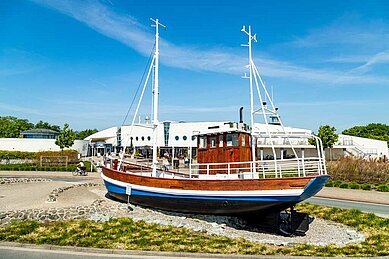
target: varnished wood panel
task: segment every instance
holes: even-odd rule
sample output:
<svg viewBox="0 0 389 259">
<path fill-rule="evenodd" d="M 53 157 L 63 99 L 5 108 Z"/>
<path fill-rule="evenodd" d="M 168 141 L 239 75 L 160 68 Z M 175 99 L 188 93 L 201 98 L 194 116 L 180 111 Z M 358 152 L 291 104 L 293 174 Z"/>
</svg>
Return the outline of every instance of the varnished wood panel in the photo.
<svg viewBox="0 0 389 259">
<path fill-rule="evenodd" d="M 103 174 L 112 179 L 123 182 L 151 187 L 172 189 L 195 190 L 224 191 L 236 191 L 265 190 L 276 190 L 297 189 L 305 187 L 313 177 L 286 178 L 278 179 L 251 179 L 229 180 L 208 180 L 186 179 L 172 179 L 152 177 L 143 176 L 121 172 L 111 169 L 103 167 Z"/>
</svg>

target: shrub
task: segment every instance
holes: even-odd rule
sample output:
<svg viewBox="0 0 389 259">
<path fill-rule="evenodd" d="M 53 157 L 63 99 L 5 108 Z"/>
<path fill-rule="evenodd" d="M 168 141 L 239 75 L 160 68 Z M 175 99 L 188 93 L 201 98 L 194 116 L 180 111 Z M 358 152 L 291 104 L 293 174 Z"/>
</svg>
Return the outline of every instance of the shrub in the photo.
<svg viewBox="0 0 389 259">
<path fill-rule="evenodd" d="M 349 184 L 349 188 L 352 189 L 360 189 L 360 185 L 358 183 L 352 182 Z"/>
<path fill-rule="evenodd" d="M 324 185 L 327 187 L 334 187 L 334 182 L 331 180 L 330 180 Z"/>
<path fill-rule="evenodd" d="M 372 188 L 370 184 L 365 183 L 361 185 L 361 189 L 364 190 L 371 190 Z"/>
<path fill-rule="evenodd" d="M 334 187 L 339 187 L 342 183 L 343 182 L 339 180 L 335 180 L 334 183 Z"/>
<path fill-rule="evenodd" d="M 359 183 L 382 184 L 389 182 L 389 164 L 378 160 L 372 159 L 360 159 L 349 157 L 345 157 L 335 161 L 331 161 L 327 163 L 327 170 L 329 175 L 335 180 L 346 181 Z"/>
<path fill-rule="evenodd" d="M 341 188 L 348 189 L 349 188 L 349 184 L 347 183 L 342 183 L 338 186 Z"/>
<path fill-rule="evenodd" d="M 5 159 L 34 159 L 35 157 L 36 152 L 31 152 L 13 151 L 8 151 L 0 150 L 0 160 Z"/>
<path fill-rule="evenodd" d="M 385 184 L 380 184 L 382 185 L 377 186 L 377 191 L 384 192 L 389 192 L 389 186 Z"/>
</svg>

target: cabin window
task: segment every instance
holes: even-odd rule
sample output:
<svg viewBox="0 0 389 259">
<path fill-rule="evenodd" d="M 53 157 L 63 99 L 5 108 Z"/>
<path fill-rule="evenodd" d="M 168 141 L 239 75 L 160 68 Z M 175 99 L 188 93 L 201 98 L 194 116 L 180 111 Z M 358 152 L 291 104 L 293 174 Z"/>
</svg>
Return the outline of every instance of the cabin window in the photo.
<svg viewBox="0 0 389 259">
<path fill-rule="evenodd" d="M 246 140 L 245 142 L 246 138 L 244 134 L 242 134 L 242 146 L 245 146 L 246 144 Z"/>
<path fill-rule="evenodd" d="M 219 135 L 219 147 L 223 147 L 223 135 Z"/>
<path fill-rule="evenodd" d="M 216 137 L 211 137 L 210 140 L 210 146 L 211 148 L 215 148 L 216 146 Z"/>
<path fill-rule="evenodd" d="M 236 133 L 228 133 L 227 136 L 227 140 L 226 142 L 227 146 L 238 146 L 238 134 Z"/>
<path fill-rule="evenodd" d="M 200 137 L 199 142 L 199 148 L 206 148 L 206 137 Z"/>
<path fill-rule="evenodd" d="M 184 135 L 183 138 L 184 142 L 185 141 L 187 140 L 187 136 Z"/>
<path fill-rule="evenodd" d="M 177 140 L 179 140 L 179 136 L 175 136 L 175 140 L 179 141 Z"/>
<path fill-rule="evenodd" d="M 147 140 L 150 141 L 151 139 L 150 135 L 149 137 L 148 135 Z"/>
<path fill-rule="evenodd" d="M 143 135 L 141 138 L 141 139 L 143 142 L 145 138 L 144 137 Z"/>
<path fill-rule="evenodd" d="M 196 140 L 196 136 L 192 136 L 192 141 Z"/>
<path fill-rule="evenodd" d="M 135 139 L 137 142 L 139 138 L 137 137 Z"/>
</svg>

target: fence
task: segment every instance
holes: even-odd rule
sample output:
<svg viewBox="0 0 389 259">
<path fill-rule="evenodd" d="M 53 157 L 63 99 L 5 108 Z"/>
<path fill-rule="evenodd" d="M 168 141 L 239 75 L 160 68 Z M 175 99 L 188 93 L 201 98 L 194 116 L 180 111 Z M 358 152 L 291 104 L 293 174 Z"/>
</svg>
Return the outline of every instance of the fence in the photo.
<svg viewBox="0 0 389 259">
<path fill-rule="evenodd" d="M 40 166 L 68 166 L 69 158 L 68 156 L 40 156 Z"/>
</svg>

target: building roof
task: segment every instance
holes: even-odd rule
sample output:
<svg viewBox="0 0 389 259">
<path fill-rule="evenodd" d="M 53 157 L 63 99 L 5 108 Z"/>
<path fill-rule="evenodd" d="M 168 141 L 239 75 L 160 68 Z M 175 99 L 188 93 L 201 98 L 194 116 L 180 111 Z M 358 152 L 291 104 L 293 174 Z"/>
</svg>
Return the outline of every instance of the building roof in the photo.
<svg viewBox="0 0 389 259">
<path fill-rule="evenodd" d="M 29 130 L 28 130 L 21 132 L 21 135 L 30 134 L 40 134 L 38 135 L 45 134 L 59 134 L 59 132 L 49 129 L 31 129 Z"/>
</svg>

